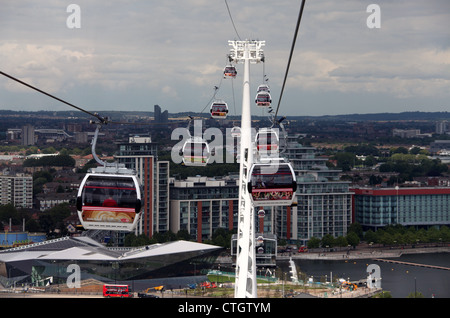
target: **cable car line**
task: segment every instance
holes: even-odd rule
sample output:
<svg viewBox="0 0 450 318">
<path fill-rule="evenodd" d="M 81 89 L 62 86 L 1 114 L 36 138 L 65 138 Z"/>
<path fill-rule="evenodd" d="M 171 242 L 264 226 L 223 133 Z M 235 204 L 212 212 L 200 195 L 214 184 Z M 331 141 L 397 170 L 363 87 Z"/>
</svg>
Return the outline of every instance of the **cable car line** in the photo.
<svg viewBox="0 0 450 318">
<path fill-rule="evenodd" d="M 96 113 L 94 113 L 84 110 L 84 109 L 70 103 L 55 96 L 35 87 L 12 76 L 1 71 L 0 70 L 0 74 L 5 76 L 21 84 L 39 92 L 52 98 L 70 106 L 85 113 L 97 118 L 98 120 L 102 122 L 106 122 L 106 119 L 102 117 Z"/>
<path fill-rule="evenodd" d="M 274 116 L 274 120 L 276 119 L 280 105 L 287 77 L 289 70 L 292 57 L 298 32 L 303 12 L 305 1 L 306 0 L 302 0 L 302 2 L 299 13 L 296 27 L 293 40 L 292 43 L 290 53 L 283 83 L 276 111 Z"/>
<path fill-rule="evenodd" d="M 239 35 L 233 20 L 230 10 L 228 5 L 227 0 L 225 0 L 226 8 L 227 6 L 228 13 L 234 29 L 236 33 L 236 34 L 238 37 L 240 41 L 241 39 L 240 35 Z"/>
<path fill-rule="evenodd" d="M 38 92 L 43 94 L 65 104 L 94 117 L 100 121 L 98 122 L 102 124 L 106 124 L 111 123 L 111 124 L 134 125 L 167 125 L 167 123 L 135 123 L 125 122 L 111 121 L 108 117 L 104 117 L 100 116 L 97 112 L 93 113 L 73 104 L 53 95 L 42 90 L 15 77 L 4 72 L 0 71 L 0 74 L 13 80 Z M 185 121 L 179 121 L 180 123 Z M 176 121 L 171 123 L 177 123 Z"/>
</svg>

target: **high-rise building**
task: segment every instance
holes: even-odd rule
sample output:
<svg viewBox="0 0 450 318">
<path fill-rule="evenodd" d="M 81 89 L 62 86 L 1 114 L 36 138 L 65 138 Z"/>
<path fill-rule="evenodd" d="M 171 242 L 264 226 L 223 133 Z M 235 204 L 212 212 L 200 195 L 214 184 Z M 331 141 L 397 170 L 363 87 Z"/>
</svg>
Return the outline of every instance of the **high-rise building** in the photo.
<svg viewBox="0 0 450 318">
<path fill-rule="evenodd" d="M 345 235 L 352 220 L 352 194 L 349 189 L 349 182 L 341 181 L 339 175 L 342 170 L 331 169 L 327 167 L 326 163 L 328 159 L 316 157 L 316 148 L 301 145 L 298 141 L 299 136 L 288 137 L 286 150 L 284 154 L 290 161 L 297 176 L 297 189 L 296 193 L 297 205 L 292 207 L 278 208 L 275 216 L 275 227 L 274 232 L 278 237 L 305 243 L 313 237 L 321 238 L 328 233 L 336 237 Z"/>
<path fill-rule="evenodd" d="M 35 136 L 34 127 L 30 125 L 26 125 L 22 127 L 22 145 L 28 146 L 29 145 L 34 145 L 35 143 Z"/>
<path fill-rule="evenodd" d="M 31 176 L 0 176 L 0 204 L 3 205 L 8 204 L 12 204 L 16 207 L 27 208 L 33 208 L 33 180 Z"/>
<path fill-rule="evenodd" d="M 150 137 L 130 137 L 128 142 L 119 144 L 119 153 L 116 157 L 120 163 L 124 163 L 127 168 L 136 170 L 137 174 L 140 179 L 142 186 L 142 203 L 143 209 L 141 218 L 136 231 L 137 234 L 144 234 L 151 238 L 155 232 L 165 232 L 169 230 L 169 198 L 168 191 L 169 165 L 169 161 L 158 161 L 157 152 L 157 144 L 152 142 Z"/>
</svg>

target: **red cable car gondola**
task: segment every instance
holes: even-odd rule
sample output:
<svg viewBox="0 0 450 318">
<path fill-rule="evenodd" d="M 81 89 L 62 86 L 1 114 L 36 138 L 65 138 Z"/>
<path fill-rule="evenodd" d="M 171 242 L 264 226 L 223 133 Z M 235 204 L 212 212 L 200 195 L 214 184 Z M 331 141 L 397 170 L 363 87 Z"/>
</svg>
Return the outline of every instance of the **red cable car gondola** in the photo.
<svg viewBox="0 0 450 318">
<path fill-rule="evenodd" d="M 289 163 L 273 161 L 269 163 L 254 163 L 249 171 L 251 179 L 248 185 L 248 190 L 251 196 L 254 206 L 288 206 L 292 205 L 297 185 L 294 171 Z"/>
<path fill-rule="evenodd" d="M 237 70 L 236 70 L 235 66 L 231 65 L 227 65 L 224 69 L 224 77 L 235 78 L 237 74 Z"/>
<path fill-rule="evenodd" d="M 256 102 L 257 106 L 264 107 L 268 107 L 270 106 L 272 101 L 269 93 L 265 91 L 262 91 L 258 92 L 255 99 L 255 104 Z"/>
<path fill-rule="evenodd" d="M 87 230 L 91 229 L 104 230 L 131 231 L 135 228 L 141 213 L 141 186 L 139 180 L 132 170 L 124 168 L 103 167 L 94 169 L 87 173 L 80 185 L 77 197 L 77 210 L 81 224 Z"/>
<path fill-rule="evenodd" d="M 227 117 L 228 111 L 228 107 L 226 102 L 219 100 L 212 102 L 210 110 L 211 116 L 211 117 L 217 119 L 224 119 Z"/>
</svg>

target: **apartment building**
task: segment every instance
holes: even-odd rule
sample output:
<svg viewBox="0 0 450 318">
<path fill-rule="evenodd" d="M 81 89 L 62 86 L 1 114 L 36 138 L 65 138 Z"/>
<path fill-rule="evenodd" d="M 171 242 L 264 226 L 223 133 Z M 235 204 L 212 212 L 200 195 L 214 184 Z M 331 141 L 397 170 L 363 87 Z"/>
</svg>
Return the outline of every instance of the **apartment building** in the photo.
<svg viewBox="0 0 450 318">
<path fill-rule="evenodd" d="M 0 204 L 4 205 L 7 204 L 12 204 L 16 207 L 27 208 L 33 208 L 33 180 L 31 176 L 24 176 L 16 175 L 18 176 L 0 175 Z"/>
<path fill-rule="evenodd" d="M 225 228 L 231 230 L 237 228 L 238 203 L 238 176 L 233 176 L 219 178 L 198 177 L 189 177 L 185 180 L 171 180 L 170 187 L 170 230 L 175 233 L 181 230 L 187 230 L 193 239 L 194 237 L 199 243 L 206 239 L 210 239 L 214 231 L 219 228 Z"/>
<path fill-rule="evenodd" d="M 153 142 L 150 137 L 130 137 L 127 143 L 119 143 L 119 152 L 116 158 L 119 163 L 123 163 L 128 168 L 136 171 L 142 185 L 142 192 L 143 210 L 141 218 L 136 230 L 136 234 L 144 234 L 151 238 L 155 232 L 165 232 L 169 230 L 169 161 L 159 161 L 157 154 L 157 144 Z"/>
</svg>

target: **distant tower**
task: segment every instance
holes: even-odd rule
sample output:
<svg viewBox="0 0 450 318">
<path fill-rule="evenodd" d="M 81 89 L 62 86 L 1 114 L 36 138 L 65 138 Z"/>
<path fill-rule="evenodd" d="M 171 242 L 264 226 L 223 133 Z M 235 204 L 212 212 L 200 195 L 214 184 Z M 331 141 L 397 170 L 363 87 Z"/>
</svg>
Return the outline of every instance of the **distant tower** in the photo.
<svg viewBox="0 0 450 318">
<path fill-rule="evenodd" d="M 28 146 L 30 145 L 34 145 L 35 143 L 34 138 L 35 140 L 34 127 L 30 125 L 26 125 L 22 127 L 22 145 Z"/>
<path fill-rule="evenodd" d="M 154 105 L 154 120 L 156 123 L 160 123 L 161 121 L 161 107 L 158 105 Z"/>
</svg>

